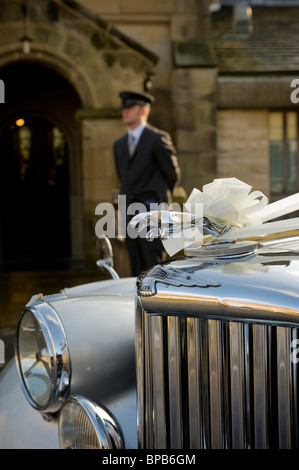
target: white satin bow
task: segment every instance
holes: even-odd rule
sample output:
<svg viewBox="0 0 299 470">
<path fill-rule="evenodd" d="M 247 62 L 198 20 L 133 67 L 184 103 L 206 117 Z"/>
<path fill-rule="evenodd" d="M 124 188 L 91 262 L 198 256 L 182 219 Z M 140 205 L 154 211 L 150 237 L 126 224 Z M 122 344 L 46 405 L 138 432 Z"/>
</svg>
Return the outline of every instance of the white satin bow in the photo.
<svg viewBox="0 0 299 470">
<path fill-rule="evenodd" d="M 201 245 L 203 241 L 202 227 L 199 227 L 198 220 L 203 226 L 205 217 L 211 222 L 220 223 L 228 228 L 214 235 L 219 240 L 234 240 L 264 236 L 270 234 L 299 229 L 299 218 L 293 218 L 269 222 L 271 220 L 286 215 L 299 209 L 299 193 L 290 196 L 268 205 L 268 198 L 260 191 L 251 191 L 252 187 L 236 178 L 225 178 L 223 179 L 216 179 L 211 183 L 204 185 L 201 191 L 194 188 L 184 206 L 188 212 L 183 214 L 187 215 L 193 214 L 197 223 L 192 226 L 188 225 L 184 227 L 184 223 L 176 227 L 176 231 L 169 232 L 168 238 L 164 236 L 163 243 L 165 249 L 170 256 L 191 245 Z M 157 220 L 165 221 L 165 211 L 140 214 L 133 218 L 133 224 L 141 220 L 143 216 L 147 221 L 151 221 L 153 227 L 157 227 Z M 169 217 L 173 220 L 178 217 Z"/>
<path fill-rule="evenodd" d="M 188 211 L 192 212 L 198 203 L 203 203 L 203 215 L 209 218 L 222 220 L 231 226 L 240 227 L 250 224 L 256 224 L 260 223 L 259 212 L 268 204 L 268 199 L 261 191 L 255 191 L 250 193 L 252 187 L 235 178 L 228 178 L 224 179 L 216 179 L 211 183 L 204 185 L 202 192 L 194 187 L 185 205 Z"/>
</svg>

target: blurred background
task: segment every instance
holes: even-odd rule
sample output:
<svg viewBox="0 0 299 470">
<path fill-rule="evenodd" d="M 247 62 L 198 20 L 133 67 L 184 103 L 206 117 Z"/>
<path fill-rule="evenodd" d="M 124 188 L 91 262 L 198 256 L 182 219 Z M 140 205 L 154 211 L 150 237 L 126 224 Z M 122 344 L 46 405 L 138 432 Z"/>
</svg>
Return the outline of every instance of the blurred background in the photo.
<svg viewBox="0 0 299 470">
<path fill-rule="evenodd" d="M 236 177 L 265 193 L 271 201 L 298 191 L 299 180 L 298 175 L 298 106 L 296 98 L 296 78 L 299 82 L 299 1 L 259 0 L 154 0 L 147 2 L 139 0 L 0 0 L 0 253 L 1 297 L 0 327 L 4 322 L 4 299 L 9 302 L 18 295 L 29 301 L 24 284 L 33 295 L 51 279 L 59 281 L 51 287 L 54 291 L 62 278 L 67 281 L 61 287 L 87 279 L 98 279 L 95 263 L 97 256 L 96 222 L 95 207 L 102 202 L 115 202 L 118 185 L 114 167 L 112 146 L 115 139 L 125 132 L 120 113 L 119 92 L 124 89 L 144 90 L 154 94 L 155 100 L 150 116 L 151 123 L 170 132 L 175 143 L 182 172 L 181 184 L 175 190 L 175 200 L 182 203 L 194 187 L 200 188 L 218 177 Z M 113 242 L 116 270 L 124 277 L 129 271 L 123 240 L 116 237 Z M 13 286 L 13 279 L 18 279 L 21 272 L 25 280 Z M 40 287 L 43 276 L 40 272 L 48 274 Z M 70 272 L 77 274 L 76 279 L 72 278 Z"/>
</svg>

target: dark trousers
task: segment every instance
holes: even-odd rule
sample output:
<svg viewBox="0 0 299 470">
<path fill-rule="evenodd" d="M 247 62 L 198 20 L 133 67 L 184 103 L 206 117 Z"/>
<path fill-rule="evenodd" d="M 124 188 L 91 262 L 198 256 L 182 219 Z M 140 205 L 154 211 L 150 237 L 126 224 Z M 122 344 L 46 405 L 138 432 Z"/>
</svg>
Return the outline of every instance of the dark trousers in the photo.
<svg viewBox="0 0 299 470">
<path fill-rule="evenodd" d="M 142 233 L 136 238 L 131 238 L 127 233 L 126 241 L 131 267 L 131 276 L 137 276 L 147 269 L 160 263 L 163 261 L 164 248 L 160 238 L 155 238 L 152 240 L 147 240 L 145 237 L 146 229 L 144 229 Z M 144 196 L 142 201 L 134 199 L 130 202 L 141 202 L 149 210 L 155 210 L 153 204 L 157 204 L 157 211 L 159 206 L 159 201 L 153 198 L 149 199 Z M 133 215 L 128 215 L 128 209 L 126 218 L 127 226 L 132 219 Z"/>
<path fill-rule="evenodd" d="M 157 238 L 152 241 L 147 241 L 146 239 L 138 237 L 134 239 L 126 237 L 126 243 L 128 251 L 131 267 L 131 276 L 137 276 L 145 270 L 162 262 L 163 258 L 163 246 L 161 240 Z"/>
</svg>

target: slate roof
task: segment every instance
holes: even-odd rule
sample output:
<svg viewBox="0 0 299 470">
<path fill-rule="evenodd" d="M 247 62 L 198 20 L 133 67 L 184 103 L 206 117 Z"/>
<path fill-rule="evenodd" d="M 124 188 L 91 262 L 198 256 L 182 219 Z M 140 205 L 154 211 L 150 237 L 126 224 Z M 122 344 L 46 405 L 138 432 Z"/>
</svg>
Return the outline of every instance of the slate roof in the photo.
<svg viewBox="0 0 299 470">
<path fill-rule="evenodd" d="M 212 14 L 212 40 L 219 70 L 219 74 L 234 74 L 287 73 L 299 73 L 299 7 L 266 7 L 252 6 L 252 17 L 253 31 L 248 34 L 235 32 L 233 26 L 233 8 L 229 6 L 222 6 L 220 10 Z"/>
</svg>

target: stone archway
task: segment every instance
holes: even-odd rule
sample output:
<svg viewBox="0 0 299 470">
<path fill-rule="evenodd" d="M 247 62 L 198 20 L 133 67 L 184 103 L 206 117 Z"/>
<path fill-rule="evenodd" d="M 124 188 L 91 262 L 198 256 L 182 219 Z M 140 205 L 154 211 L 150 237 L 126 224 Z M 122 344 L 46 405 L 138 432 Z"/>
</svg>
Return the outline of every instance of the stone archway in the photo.
<svg viewBox="0 0 299 470">
<path fill-rule="evenodd" d="M 63 130 L 68 140 L 70 151 L 69 165 L 70 191 L 71 263 L 82 262 L 86 265 L 94 265 L 96 257 L 95 208 L 102 201 L 112 201 L 112 193 L 115 182 L 115 173 L 112 150 L 113 142 L 123 131 L 119 108 L 119 93 L 124 86 L 130 89 L 141 90 L 148 72 L 158 60 L 157 56 L 87 9 L 78 2 L 38 0 L 30 0 L 28 12 L 29 18 L 29 35 L 32 40 L 29 54 L 25 53 L 19 40 L 23 25 L 19 0 L 1 0 L 0 29 L 0 79 L 4 80 L 6 89 L 6 102 L 1 105 L 0 132 L 15 115 L 19 109 L 17 101 L 11 108 L 8 90 L 13 73 L 8 79 L 3 73 L 10 67 L 24 66 L 29 69 L 36 66 L 49 70 L 45 80 L 49 85 L 49 77 L 61 79 L 74 94 L 77 108 L 73 110 L 73 116 L 62 117 L 66 109 L 63 95 L 58 100 L 55 93 L 41 93 L 44 99 L 30 100 L 26 88 L 19 95 L 19 102 L 24 106 L 24 110 L 54 122 Z M 27 75 L 18 73 L 19 80 L 15 85 L 16 90 L 23 86 L 23 79 Z M 53 108 L 55 104 L 60 107 L 61 113 L 57 113 Z M 70 130 L 66 124 L 72 121 L 74 126 Z M 77 124 L 77 132 L 73 131 Z"/>
<path fill-rule="evenodd" d="M 55 267 L 68 267 L 84 260 L 81 158 L 81 125 L 75 118 L 75 113 L 81 106 L 81 100 L 71 84 L 58 73 L 41 63 L 24 61 L 10 64 L 0 70 L 6 85 L 6 103 L 1 115 L 0 128 L 1 157 L 0 158 L 1 172 L 5 179 L 1 192 L 1 260 L 4 269 L 19 269 Z M 31 134 L 30 148 L 26 155 L 22 155 L 22 143 L 26 137 L 26 131 Z M 25 119 L 24 125 L 18 129 L 16 123 L 17 119 Z M 63 150 L 64 154 L 63 158 L 59 160 L 56 153 Z M 55 187 L 53 177 L 58 177 Z"/>
</svg>

